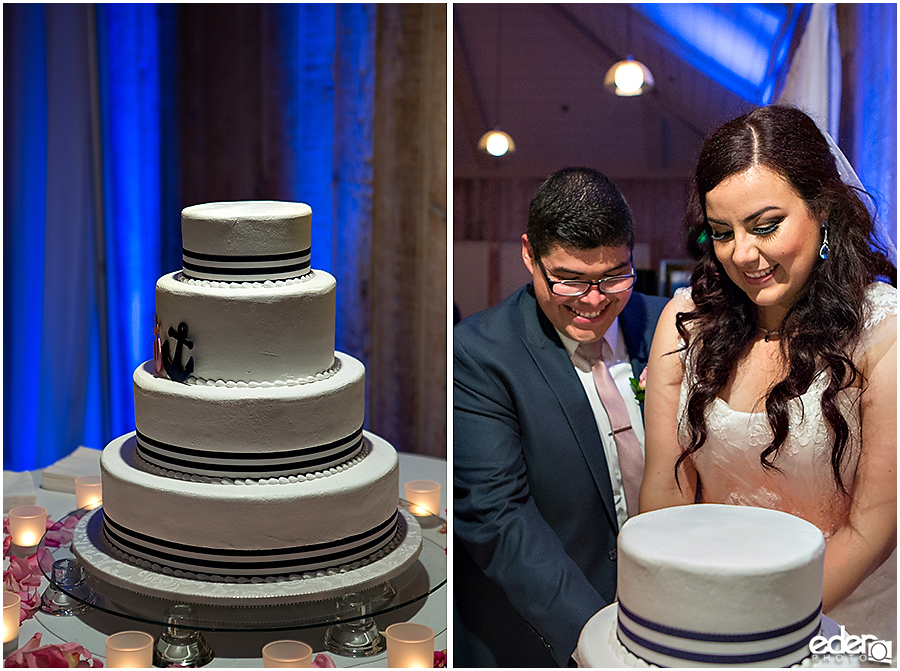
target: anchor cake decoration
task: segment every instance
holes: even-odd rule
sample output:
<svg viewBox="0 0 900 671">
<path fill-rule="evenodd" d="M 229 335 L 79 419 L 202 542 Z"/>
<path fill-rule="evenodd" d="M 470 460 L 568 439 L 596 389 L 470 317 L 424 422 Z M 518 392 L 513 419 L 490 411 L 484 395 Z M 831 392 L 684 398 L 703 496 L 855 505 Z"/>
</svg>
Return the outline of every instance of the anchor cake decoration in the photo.
<svg viewBox="0 0 900 671">
<path fill-rule="evenodd" d="M 193 357 L 190 357 L 185 365 L 181 366 L 183 346 L 193 350 L 194 342 L 188 338 L 188 326 L 182 321 L 177 329 L 170 327 L 168 331 L 168 337 L 176 340 L 174 355 L 170 355 L 170 344 L 168 339 L 163 343 L 161 351 L 163 366 L 169 379 L 178 382 L 184 382 L 192 375 L 194 366 Z"/>
</svg>

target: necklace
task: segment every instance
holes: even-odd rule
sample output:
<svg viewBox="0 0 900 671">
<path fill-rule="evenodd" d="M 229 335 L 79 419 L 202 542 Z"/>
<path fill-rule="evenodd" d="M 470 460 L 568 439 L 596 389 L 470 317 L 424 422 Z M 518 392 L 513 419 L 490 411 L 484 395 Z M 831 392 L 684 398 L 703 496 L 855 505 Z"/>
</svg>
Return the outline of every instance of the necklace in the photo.
<svg viewBox="0 0 900 671">
<path fill-rule="evenodd" d="M 765 334 L 764 338 L 765 342 L 770 342 L 770 339 L 773 337 L 777 338 L 780 337 L 780 329 L 772 330 L 768 330 L 760 326 L 757 326 L 757 329 L 761 331 Z"/>
</svg>

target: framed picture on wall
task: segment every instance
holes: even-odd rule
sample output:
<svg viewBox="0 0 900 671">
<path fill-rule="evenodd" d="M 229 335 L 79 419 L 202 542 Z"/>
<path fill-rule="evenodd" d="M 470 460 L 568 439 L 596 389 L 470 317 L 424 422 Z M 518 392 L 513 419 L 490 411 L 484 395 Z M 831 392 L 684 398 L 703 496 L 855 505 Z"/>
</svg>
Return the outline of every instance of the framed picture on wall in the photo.
<svg viewBox="0 0 900 671">
<path fill-rule="evenodd" d="M 689 286 L 691 277 L 695 262 L 691 260 L 675 260 L 670 259 L 661 261 L 660 265 L 658 294 L 662 296 L 672 297 L 675 291 L 680 287 Z"/>
</svg>

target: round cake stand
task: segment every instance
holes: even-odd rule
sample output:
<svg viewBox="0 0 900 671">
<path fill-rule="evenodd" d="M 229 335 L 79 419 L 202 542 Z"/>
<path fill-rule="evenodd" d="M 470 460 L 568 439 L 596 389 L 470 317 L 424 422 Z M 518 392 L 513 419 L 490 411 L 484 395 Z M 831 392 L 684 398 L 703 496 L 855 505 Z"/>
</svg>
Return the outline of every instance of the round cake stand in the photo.
<svg viewBox="0 0 900 671">
<path fill-rule="evenodd" d="M 355 658 L 379 653 L 384 641 L 371 618 L 420 602 L 446 585 L 446 521 L 434 515 L 414 517 L 402 500 L 399 507 L 402 538 L 389 554 L 365 566 L 340 573 L 293 581 L 240 584 L 205 582 L 153 573 L 115 557 L 99 536 L 100 509 L 77 509 L 57 522 L 50 530 L 69 528 L 76 519 L 73 542 L 58 548 L 47 548 L 43 540 L 40 546 L 48 551 L 52 559 L 41 566 L 54 594 L 61 592 L 69 602 L 86 604 L 99 611 L 139 622 L 167 627 L 172 608 L 184 603 L 192 609 L 191 622 L 196 631 L 253 632 L 285 631 L 329 626 L 325 644 L 330 651 Z M 63 559 L 76 561 L 83 570 L 83 581 L 75 585 L 56 580 L 51 565 Z"/>
</svg>

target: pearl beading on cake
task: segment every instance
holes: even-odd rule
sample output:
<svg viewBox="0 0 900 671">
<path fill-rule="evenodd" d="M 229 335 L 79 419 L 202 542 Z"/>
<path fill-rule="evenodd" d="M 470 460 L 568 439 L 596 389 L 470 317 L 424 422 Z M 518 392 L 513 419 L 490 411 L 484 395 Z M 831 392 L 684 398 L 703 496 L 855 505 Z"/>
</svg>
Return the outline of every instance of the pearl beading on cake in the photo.
<svg viewBox="0 0 900 671">
<path fill-rule="evenodd" d="M 361 463 L 372 450 L 368 443 L 364 441 L 363 446 L 355 456 L 346 462 L 328 469 L 304 474 L 257 479 L 249 478 L 240 478 L 234 479 L 184 473 L 161 468 L 144 460 L 137 451 L 133 452 L 135 461 L 142 470 L 152 474 L 177 480 L 213 484 L 244 486 L 289 484 L 320 479 L 335 475 Z"/>
<path fill-rule="evenodd" d="M 227 388 L 266 388 L 289 387 L 308 384 L 326 380 L 337 374 L 341 367 L 340 360 L 336 358 L 333 366 L 325 371 L 310 376 L 299 378 L 289 378 L 285 380 L 267 381 L 240 381 L 218 379 L 214 380 L 191 376 L 184 381 L 188 384 L 200 386 Z"/>
<path fill-rule="evenodd" d="M 182 272 L 176 273 L 176 279 L 188 285 L 206 288 L 249 289 L 270 288 L 293 285 L 311 281 L 315 275 L 315 270 L 312 270 L 299 277 L 284 279 L 257 281 L 232 281 L 210 280 L 200 279 L 188 277 Z"/>
</svg>

